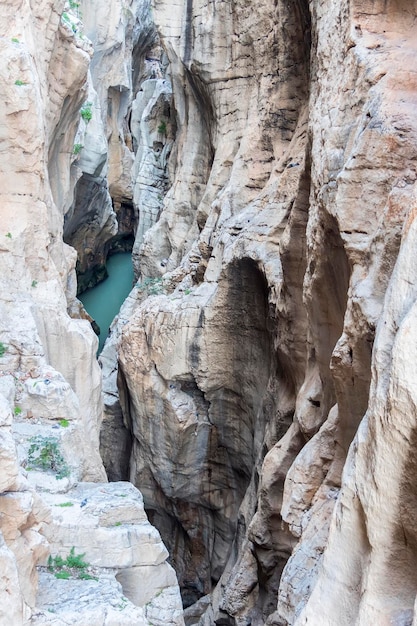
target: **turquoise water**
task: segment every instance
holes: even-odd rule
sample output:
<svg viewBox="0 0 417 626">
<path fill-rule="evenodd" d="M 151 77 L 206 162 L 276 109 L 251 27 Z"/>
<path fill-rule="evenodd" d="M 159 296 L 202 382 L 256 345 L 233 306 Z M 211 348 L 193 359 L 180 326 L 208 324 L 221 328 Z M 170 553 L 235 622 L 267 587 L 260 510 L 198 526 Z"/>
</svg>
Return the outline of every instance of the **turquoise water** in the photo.
<svg viewBox="0 0 417 626">
<path fill-rule="evenodd" d="M 78 296 L 87 311 L 100 327 L 101 332 L 99 338 L 99 351 L 100 353 L 107 337 L 109 328 L 114 318 L 118 313 L 122 304 L 132 288 L 134 279 L 131 255 L 131 253 L 119 253 L 109 257 L 106 265 L 109 276 L 102 282 L 96 286 L 84 292 Z"/>
</svg>

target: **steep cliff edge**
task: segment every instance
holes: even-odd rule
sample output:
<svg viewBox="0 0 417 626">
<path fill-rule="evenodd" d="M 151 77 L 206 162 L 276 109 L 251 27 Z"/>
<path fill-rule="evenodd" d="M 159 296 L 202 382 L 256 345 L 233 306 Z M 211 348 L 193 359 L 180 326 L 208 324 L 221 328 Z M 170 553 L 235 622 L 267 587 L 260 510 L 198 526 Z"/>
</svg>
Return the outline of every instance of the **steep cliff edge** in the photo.
<svg viewBox="0 0 417 626">
<path fill-rule="evenodd" d="M 2 209 L 0 219 L 0 552 L 0 623 L 6 625 L 89 623 L 99 626 L 183 624 L 182 609 L 175 573 L 166 562 L 168 554 L 156 529 L 148 523 L 140 493 L 129 483 L 108 483 L 99 452 L 99 432 L 102 415 L 101 372 L 96 359 L 97 340 L 76 298 L 75 251 L 63 242 L 64 215 L 72 210 L 75 186 L 81 170 L 75 164 L 80 155 L 75 133 L 87 133 L 81 122 L 89 83 L 88 72 L 93 54 L 92 42 L 85 36 L 78 4 L 47 0 L 34 3 L 8 2 L 1 4 L 0 41 L 2 53 L 0 89 L 2 93 L 0 112 L 1 144 L 0 161 Z M 95 144 L 95 157 L 107 163 L 107 143 L 104 158 Z M 138 579 L 147 581 L 138 592 Z M 124 22 L 113 25 L 123 31 Z"/>
<path fill-rule="evenodd" d="M 402 344 L 412 333 L 413 289 L 411 258 L 416 173 L 415 72 L 415 2 L 261 2 L 255 14 L 249 2 L 217 3 L 154 0 L 154 21 L 170 64 L 176 120 L 171 182 L 159 221 L 145 234 L 138 258 L 144 286 L 150 277 L 158 288 L 144 301 L 143 286 L 130 296 L 129 313 L 120 325 L 119 380 L 123 418 L 131 436 L 130 479 L 143 490 L 147 510 L 167 543 L 182 586 L 185 606 L 210 593 L 186 612 L 188 624 L 328 624 L 411 623 L 415 596 L 411 477 L 414 405 L 413 356 Z"/>
<path fill-rule="evenodd" d="M 180 582 L 187 626 L 408 625 L 417 624 L 414 459 L 416 396 L 414 369 L 417 171 L 416 1 L 406 0 L 264 0 L 255 7 L 247 0 L 118 0 L 111 3 L 7 0 L 0 8 L 1 81 L 0 352 L 0 594 L 0 624 L 62 625 L 81 618 L 91 625 L 181 625 L 183 618 L 176 578 L 159 535 L 146 519 L 141 494 L 150 520 L 159 529 Z M 110 250 L 132 244 L 137 282 L 115 323 L 98 365 L 95 356 L 97 341 L 76 296 L 76 253 L 79 278 L 84 287 L 98 279 Z M 75 555 L 73 548 L 88 560 L 81 579 L 59 563 Z M 103 373 L 104 419 L 100 394 Z"/>
</svg>

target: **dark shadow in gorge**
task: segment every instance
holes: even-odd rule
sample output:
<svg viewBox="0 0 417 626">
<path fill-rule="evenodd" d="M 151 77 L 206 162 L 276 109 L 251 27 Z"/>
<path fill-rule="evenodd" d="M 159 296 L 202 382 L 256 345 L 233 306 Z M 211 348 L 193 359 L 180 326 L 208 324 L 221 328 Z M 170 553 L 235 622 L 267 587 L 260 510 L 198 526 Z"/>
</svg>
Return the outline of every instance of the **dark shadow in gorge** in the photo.
<svg viewBox="0 0 417 626">
<path fill-rule="evenodd" d="M 192 396 L 199 413 L 199 427 L 183 433 L 171 460 L 174 468 L 170 493 L 163 492 L 155 475 L 152 489 L 144 491 L 145 503 L 150 520 L 159 530 L 167 546 L 182 589 L 184 605 L 188 606 L 210 591 L 220 578 L 231 550 L 238 523 L 238 511 L 251 479 L 255 458 L 259 453 L 256 442 L 265 426 L 264 399 L 269 380 L 272 360 L 270 335 L 268 329 L 268 289 L 264 275 L 253 260 L 243 259 L 228 266 L 220 281 L 214 305 L 202 313 L 202 323 L 189 347 L 191 367 L 195 373 L 194 382 L 181 383 L 181 391 Z"/>
</svg>

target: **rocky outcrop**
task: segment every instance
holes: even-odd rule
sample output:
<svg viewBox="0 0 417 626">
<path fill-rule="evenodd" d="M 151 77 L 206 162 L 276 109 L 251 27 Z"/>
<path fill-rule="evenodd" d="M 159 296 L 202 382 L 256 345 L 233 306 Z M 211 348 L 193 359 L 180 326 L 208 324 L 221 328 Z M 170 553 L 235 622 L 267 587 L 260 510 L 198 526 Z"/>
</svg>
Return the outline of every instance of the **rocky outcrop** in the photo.
<svg viewBox="0 0 417 626">
<path fill-rule="evenodd" d="M 168 554 L 157 530 L 149 524 L 144 510 L 141 494 L 129 483 L 114 482 L 105 485 L 97 483 L 81 483 L 63 494 L 45 494 L 42 499 L 50 507 L 48 519 L 42 524 L 41 531 L 48 541 L 53 560 L 45 561 L 41 573 L 41 580 L 35 624 L 44 624 L 47 613 L 53 611 L 59 623 L 68 623 L 68 618 L 77 621 L 80 610 L 79 600 L 84 606 L 84 620 L 89 613 L 96 624 L 120 623 L 162 626 L 169 624 L 176 626 L 183 624 L 182 605 L 175 573 L 166 561 Z M 59 577 L 60 568 L 58 556 L 65 561 L 72 554 L 81 555 L 81 562 L 87 565 L 78 568 L 82 573 L 77 576 L 75 572 L 68 578 L 69 587 Z M 90 590 L 80 589 L 80 581 L 94 581 Z M 91 595 L 96 596 L 100 599 L 91 605 Z"/>
<path fill-rule="evenodd" d="M 81 120 L 87 96 L 96 102 L 87 88 L 93 46 L 85 35 L 76 2 L 67 7 L 64 2 L 48 0 L 31 7 L 12 1 L 1 5 L 1 144 L 0 160 L 2 209 L 0 221 L 0 530 L 1 583 L 0 624 L 11 625 L 80 623 L 109 624 L 183 624 L 182 609 L 175 574 L 166 562 L 167 552 L 157 531 L 147 521 L 140 494 L 133 486 L 125 483 L 109 486 L 99 452 L 99 432 L 102 415 L 101 371 L 96 359 L 97 340 L 76 299 L 75 251 L 63 242 L 64 216 L 72 212 L 75 184 L 80 173 L 74 144 L 78 136 L 88 137 L 88 124 Z M 98 179 L 107 157 L 107 147 L 98 138 L 88 156 L 83 154 L 83 185 L 89 176 Z M 73 554 L 90 558 L 91 573 L 78 571 L 68 560 Z M 62 577 L 56 578 L 53 568 L 59 555 L 70 564 Z M 135 588 L 139 576 L 149 580 L 140 595 Z M 111 225 L 112 218 L 101 217 L 102 223 Z M 105 198 L 107 181 L 99 193 Z M 109 549 L 107 538 L 113 542 L 114 552 Z M 92 534 L 97 538 L 95 549 Z"/>
<path fill-rule="evenodd" d="M 171 113 L 171 88 L 166 59 L 161 49 L 152 16 L 150 0 L 135 0 L 128 5 L 119 0 L 110 7 L 97 3 L 75 3 L 68 14 L 77 24 L 94 44 L 86 98 L 81 111 L 81 119 L 74 145 L 74 152 L 77 156 L 73 166 L 73 176 L 77 181 L 73 201 L 65 216 L 64 238 L 78 253 L 77 273 L 79 293 L 106 277 L 106 259 L 110 252 L 133 249 L 135 259 L 145 232 L 159 217 L 168 184 L 167 164 L 175 133 L 175 121 Z"/>
<path fill-rule="evenodd" d="M 263 0 L 256 8 L 245 0 L 226 2 L 139 0 L 81 4 L 46 0 L 29 9 L 12 0 L 2 4 L 0 25 L 2 50 L 0 276 L 0 494 L 1 624 L 63 624 L 81 619 L 92 624 L 183 624 L 176 574 L 179 578 L 188 626 L 407 624 L 415 622 L 414 460 L 415 414 L 414 350 L 416 157 L 415 3 L 396 1 Z M 97 341 L 76 297 L 76 254 L 63 237 L 78 250 L 78 270 L 86 286 L 95 280 L 113 246 L 132 245 L 138 281 L 115 322 L 98 366 L 95 356 Z M 145 509 L 163 538 L 149 525 L 136 484 L 143 492 Z M 97 450 L 101 447 L 110 485 Z M 102 421 L 101 375 L 105 409 Z"/>
<path fill-rule="evenodd" d="M 264 453 L 286 432 L 292 422 L 296 391 L 303 382 L 306 353 L 306 314 L 302 315 L 302 284 L 305 267 L 305 231 L 308 214 L 310 163 L 307 136 L 307 112 L 309 61 L 309 11 L 289 13 L 287 18 L 295 30 L 292 41 L 283 42 L 276 36 L 274 5 L 264 4 L 259 22 L 253 25 L 252 15 L 239 5 L 233 13 L 226 6 L 210 10 L 203 21 L 197 18 L 199 8 L 187 17 L 178 11 L 178 23 L 166 25 L 163 19 L 164 3 L 157 3 L 155 15 L 171 67 L 178 122 L 176 168 L 160 220 L 145 236 L 140 266 L 144 274 L 165 271 L 160 265 L 165 256 L 167 272 L 187 253 L 179 270 L 165 275 L 160 286 L 167 294 L 145 301 L 124 328 L 119 356 L 125 387 L 123 410 L 133 433 L 131 480 L 142 487 L 148 512 L 169 543 L 187 606 L 213 589 L 213 582 L 235 578 L 225 586 L 235 607 L 220 609 L 224 614 L 257 608 L 258 572 L 263 556 L 257 560 L 253 540 L 248 541 L 247 533 L 256 509 L 259 480 Z M 264 593 L 268 612 L 275 601 L 279 576 L 270 572 L 281 570 L 295 542 L 288 530 L 281 533 L 280 555 L 265 556 Z M 287 470 L 304 441 L 298 428 L 286 456 Z M 194 20 L 194 46 L 190 42 L 190 20 Z M 261 545 L 258 552 L 264 556 L 269 546 Z M 285 94 L 285 108 L 276 112 Z M 220 618 L 209 613 L 208 624 Z M 237 96 L 244 88 L 245 98 Z M 241 607 L 235 596 L 242 596 Z"/>
<path fill-rule="evenodd" d="M 129 478 L 143 489 L 146 508 L 167 542 L 188 605 L 205 596 L 186 613 L 189 624 L 367 624 L 412 619 L 414 598 L 413 551 L 409 448 L 413 439 L 413 386 L 403 367 L 412 370 L 412 351 L 407 355 L 401 341 L 412 332 L 412 284 L 411 250 L 414 197 L 416 132 L 412 115 L 416 91 L 413 70 L 415 6 L 403 3 L 262 2 L 255 17 L 249 3 L 215 4 L 177 2 L 175 14 L 163 0 L 154 4 L 154 20 L 170 64 L 177 133 L 170 161 L 171 181 L 158 222 L 145 234 L 139 257 L 144 286 L 150 276 L 159 289 L 144 301 L 139 295 L 117 332 L 121 332 L 119 385 L 124 425 L 133 435 Z M 400 564 L 392 589 L 391 548 Z M 388 471 L 387 451 L 401 461 Z M 390 493 L 397 494 L 395 507 L 385 508 Z"/>
</svg>

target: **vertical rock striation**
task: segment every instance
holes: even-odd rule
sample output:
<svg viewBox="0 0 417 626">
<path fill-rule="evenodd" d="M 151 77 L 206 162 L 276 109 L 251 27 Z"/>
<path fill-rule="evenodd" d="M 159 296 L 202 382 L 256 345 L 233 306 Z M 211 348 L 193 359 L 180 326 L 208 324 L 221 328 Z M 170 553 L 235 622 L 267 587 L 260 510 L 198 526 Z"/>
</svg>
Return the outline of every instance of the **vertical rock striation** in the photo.
<svg viewBox="0 0 417 626">
<path fill-rule="evenodd" d="M 412 370 L 412 350 L 407 356 L 401 342 L 412 332 L 412 274 L 412 221 L 416 178 L 415 77 L 415 4 L 396 2 L 263 2 L 256 9 L 243 0 L 227 3 L 155 0 L 153 16 L 169 65 L 177 130 L 169 162 L 170 184 L 158 222 L 146 232 L 137 257 L 141 274 L 154 282 L 150 295 L 143 284 L 131 294 L 128 314 L 115 332 L 121 334 L 119 384 L 124 423 L 133 436 L 129 478 L 143 489 L 147 509 L 166 540 L 182 586 L 186 606 L 211 593 L 186 611 L 189 624 L 325 624 L 411 623 L 414 602 L 412 500 L 410 451 L 413 428 L 413 385 L 405 370 Z M 387 457 L 390 447 L 398 461 L 391 469 Z M 397 494 L 396 505 L 388 508 L 389 493 Z M 395 551 L 398 568 L 391 565 L 390 549 Z"/>
<path fill-rule="evenodd" d="M 43 0 L 32 6 L 9 0 L 1 4 L 0 159 L 2 206 L 0 221 L 0 594 L 0 623 L 46 625 L 55 610 L 57 626 L 81 618 L 91 624 L 183 624 L 177 581 L 157 531 L 149 526 L 138 490 L 122 481 L 128 478 L 143 491 L 146 511 L 161 533 L 181 585 L 186 624 L 249 626 L 415 624 L 415 386 L 414 365 L 416 164 L 417 154 L 415 53 L 417 5 L 409 0 L 263 0 L 260 4 L 206 0 L 118 0 L 110 3 Z M 97 342 L 77 298 L 76 262 L 82 290 L 103 274 L 108 252 L 132 245 L 137 283 L 119 314 L 98 366 L 95 356 Z M 72 547 L 87 555 L 93 579 L 64 581 L 46 568 L 48 552 L 66 558 Z M 102 423 L 101 379 L 103 372 L 105 409 Z M 110 484 L 98 452 L 100 426 L 102 453 Z"/>
<path fill-rule="evenodd" d="M 109 486 L 99 452 L 99 432 L 102 415 L 101 371 L 96 359 L 97 341 L 89 322 L 83 319 L 76 296 L 76 252 L 63 242 L 64 216 L 72 212 L 73 198 L 90 181 L 105 206 L 108 182 L 99 183 L 107 156 L 100 137 L 102 124 L 96 119 L 97 140 L 83 160 L 84 173 L 78 189 L 73 192 L 81 171 L 76 166 L 76 136 L 88 136 L 88 128 L 80 128 L 80 119 L 87 97 L 96 102 L 87 78 L 94 47 L 85 35 L 76 3 L 47 0 L 31 5 L 12 0 L 1 5 L 0 34 L 1 50 L 0 165 L 2 208 L 0 219 L 0 428 L 0 623 L 6 625 L 51 624 L 51 614 L 55 624 L 74 623 L 144 625 L 183 624 L 182 609 L 177 582 L 158 532 L 148 523 L 139 491 L 124 482 Z M 74 552 L 80 556 L 88 544 L 90 572 L 78 579 L 73 569 L 58 581 L 52 564 L 46 568 L 48 555 L 69 558 Z M 143 575 L 150 579 L 142 595 L 132 590 Z M 101 224 L 111 222 L 104 205 L 104 215 L 96 213 Z M 123 30 L 124 21 L 112 25 Z M 109 540 L 117 549 L 109 549 Z"/>
</svg>

